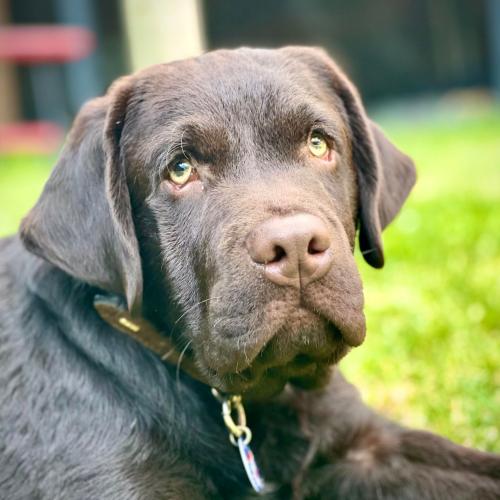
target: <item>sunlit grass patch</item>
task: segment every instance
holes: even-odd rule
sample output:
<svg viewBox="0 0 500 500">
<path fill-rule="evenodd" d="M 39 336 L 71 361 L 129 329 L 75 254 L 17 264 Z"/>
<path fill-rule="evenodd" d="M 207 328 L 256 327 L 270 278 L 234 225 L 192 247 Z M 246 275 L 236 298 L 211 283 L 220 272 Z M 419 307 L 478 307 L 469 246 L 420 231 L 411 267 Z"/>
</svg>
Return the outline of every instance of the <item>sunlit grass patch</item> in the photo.
<svg viewBox="0 0 500 500">
<path fill-rule="evenodd" d="M 0 236 L 12 234 L 17 230 L 20 220 L 35 202 L 42 189 L 44 183 L 55 160 L 54 158 L 46 156 L 22 155 L 0 156 Z"/>
<path fill-rule="evenodd" d="M 418 184 L 403 212 L 384 235 L 386 266 L 382 271 L 370 270 L 358 256 L 365 285 L 368 334 L 365 344 L 350 354 L 343 364 L 344 370 L 360 388 L 370 403 L 407 424 L 430 428 L 459 442 L 491 450 L 500 450 L 500 280 L 500 115 L 493 114 L 449 124 L 388 125 L 386 129 L 399 147 L 410 154 L 417 163 L 419 174 Z"/>
</svg>

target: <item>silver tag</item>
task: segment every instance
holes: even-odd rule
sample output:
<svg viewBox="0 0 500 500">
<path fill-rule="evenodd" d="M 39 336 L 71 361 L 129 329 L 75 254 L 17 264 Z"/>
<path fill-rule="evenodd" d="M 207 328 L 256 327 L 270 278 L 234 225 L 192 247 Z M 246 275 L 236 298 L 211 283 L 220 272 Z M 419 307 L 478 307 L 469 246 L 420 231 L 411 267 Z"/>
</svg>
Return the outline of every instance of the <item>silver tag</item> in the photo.
<svg viewBox="0 0 500 500">
<path fill-rule="evenodd" d="M 240 454 L 241 458 L 243 464 L 249 480 L 254 490 L 258 493 L 264 493 L 265 488 L 265 484 L 258 467 L 253 453 L 249 445 L 245 443 L 245 439 L 244 436 L 240 436 L 237 441 Z"/>
</svg>

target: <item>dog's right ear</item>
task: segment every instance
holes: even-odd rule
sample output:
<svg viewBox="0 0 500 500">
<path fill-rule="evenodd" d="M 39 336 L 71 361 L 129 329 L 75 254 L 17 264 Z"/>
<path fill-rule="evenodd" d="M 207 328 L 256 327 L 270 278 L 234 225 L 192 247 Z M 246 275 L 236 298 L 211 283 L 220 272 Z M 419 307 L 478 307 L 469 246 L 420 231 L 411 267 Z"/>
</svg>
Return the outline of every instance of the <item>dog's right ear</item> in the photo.
<svg viewBox="0 0 500 500">
<path fill-rule="evenodd" d="M 92 100 L 84 106 L 76 118 L 60 157 L 36 205 L 21 223 L 21 238 L 28 250 L 40 256 L 78 279 L 97 287 L 126 297 L 129 310 L 134 314 L 140 312 L 142 297 L 142 273 L 138 245 L 131 212 L 131 206 L 124 165 L 120 152 L 120 138 L 126 119 L 127 108 L 133 88 L 132 79 L 125 77 L 112 86 L 106 96 Z"/>
</svg>

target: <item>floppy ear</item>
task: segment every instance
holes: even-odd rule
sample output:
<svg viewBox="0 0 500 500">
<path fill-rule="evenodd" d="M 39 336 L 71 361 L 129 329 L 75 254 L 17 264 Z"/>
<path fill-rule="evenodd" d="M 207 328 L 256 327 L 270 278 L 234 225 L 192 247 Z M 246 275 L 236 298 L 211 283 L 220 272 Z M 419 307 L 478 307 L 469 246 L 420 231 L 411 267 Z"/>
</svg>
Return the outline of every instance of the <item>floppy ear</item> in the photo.
<svg viewBox="0 0 500 500">
<path fill-rule="evenodd" d="M 124 165 L 120 152 L 121 133 L 126 119 L 127 106 L 132 90 L 131 78 L 124 78 L 113 85 L 106 96 L 92 100 L 84 106 L 76 118 L 59 159 L 37 203 L 23 221 L 21 227 L 21 237 L 27 249 L 45 259 L 74 277 L 99 288 L 125 296 L 130 311 L 135 314 L 140 312 L 142 296 L 142 273 L 138 245 L 131 213 L 131 206 Z"/>
<path fill-rule="evenodd" d="M 377 125 L 366 118 L 359 99 L 356 104 L 348 110 L 353 136 L 352 152 L 353 156 L 353 161 L 358 173 L 359 207 L 359 241 L 361 253 L 366 261 L 375 268 L 381 268 L 384 264 L 384 257 L 381 231 L 393 220 L 400 210 L 416 180 L 416 171 L 413 161 L 392 144 Z"/>
<path fill-rule="evenodd" d="M 334 74 L 334 86 L 345 107 L 351 131 L 352 145 L 352 159 L 358 174 L 359 208 L 359 238 L 360 248 L 365 260 L 376 269 L 384 266 L 384 257 L 381 232 L 394 218 L 401 208 L 416 180 L 416 171 L 413 161 L 394 146 L 386 137 L 379 127 L 368 119 L 357 90 L 339 68 L 331 62 L 332 70 Z"/>
<path fill-rule="evenodd" d="M 379 126 L 369 120 L 370 126 L 370 130 L 373 136 L 378 154 L 379 168 L 379 189 L 378 212 L 381 228 L 384 229 L 394 218 L 398 213 L 412 188 L 415 183 L 416 177 L 416 171 L 414 163 L 410 158 L 395 147 L 387 138 Z"/>
<path fill-rule="evenodd" d="M 378 126 L 368 119 L 357 90 L 341 70 L 323 50 L 311 48 L 291 48 L 296 57 L 306 62 L 308 66 L 314 70 L 316 76 L 323 80 L 336 94 L 341 99 L 350 128 L 352 145 L 352 160 L 358 174 L 359 208 L 358 216 L 360 249 L 366 261 L 374 267 L 379 268 L 384 265 L 384 258 L 381 232 L 396 216 L 415 182 L 416 174 L 414 163 L 410 158 L 398 150 L 385 136 Z"/>
</svg>

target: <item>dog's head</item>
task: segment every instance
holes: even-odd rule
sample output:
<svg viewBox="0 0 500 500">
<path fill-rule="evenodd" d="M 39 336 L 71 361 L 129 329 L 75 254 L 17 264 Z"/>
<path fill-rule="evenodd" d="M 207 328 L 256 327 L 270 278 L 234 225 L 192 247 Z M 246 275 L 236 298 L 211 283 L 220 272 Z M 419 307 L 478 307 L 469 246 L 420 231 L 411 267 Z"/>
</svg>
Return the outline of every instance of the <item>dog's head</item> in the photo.
<svg viewBox="0 0 500 500">
<path fill-rule="evenodd" d="M 164 330 L 170 329 L 181 347 L 189 343 L 189 351 L 208 383 L 228 392 L 242 392 L 263 397 L 278 392 L 288 380 L 306 387 L 318 387 L 326 381 L 329 366 L 339 360 L 350 347 L 362 343 L 365 333 L 362 287 L 353 256 L 357 229 L 364 258 L 375 268 L 384 264 L 380 231 L 395 217 L 415 180 L 413 162 L 395 148 L 367 117 L 355 87 L 322 50 L 292 47 L 279 50 L 252 50 L 218 51 L 193 59 L 154 67 L 117 81 L 105 96 L 88 103 L 78 115 L 60 159 L 38 203 L 22 224 L 22 238 L 28 248 L 83 282 L 124 296 L 133 315 L 144 314 Z"/>
</svg>

